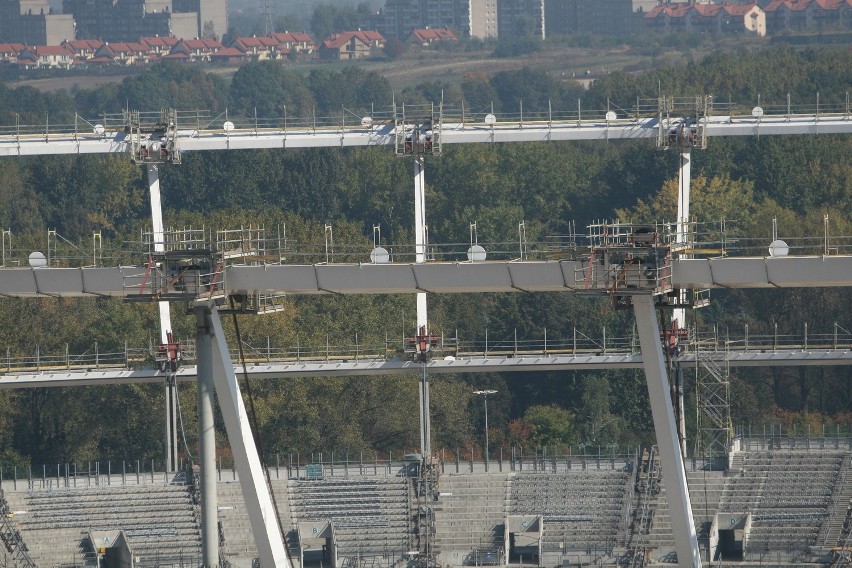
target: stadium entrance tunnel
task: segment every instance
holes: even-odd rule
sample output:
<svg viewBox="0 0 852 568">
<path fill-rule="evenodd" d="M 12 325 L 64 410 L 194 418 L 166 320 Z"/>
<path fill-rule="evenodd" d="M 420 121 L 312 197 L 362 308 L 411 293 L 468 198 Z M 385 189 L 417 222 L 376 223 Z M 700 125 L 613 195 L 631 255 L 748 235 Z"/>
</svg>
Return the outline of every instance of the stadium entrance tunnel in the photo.
<svg viewBox="0 0 852 568">
<path fill-rule="evenodd" d="M 714 562 L 723 560 L 734 561 L 743 561 L 744 544 L 748 539 L 751 529 L 751 513 L 717 513 L 712 523 L 709 536 L 709 545 L 711 557 Z"/>
<path fill-rule="evenodd" d="M 97 566 L 104 568 L 125 568 L 133 566 L 133 553 L 127 538 L 124 532 L 120 530 L 98 530 L 88 532 L 89 541 L 97 557 Z"/>
<path fill-rule="evenodd" d="M 300 557 L 300 564 L 301 568 L 318 567 L 324 567 L 337 568 L 339 565 L 338 561 L 337 546 L 334 536 L 334 526 L 330 521 L 322 520 L 318 521 L 297 522 Z"/>
<path fill-rule="evenodd" d="M 542 532 L 543 526 L 542 517 L 538 515 L 511 515 L 506 517 L 504 533 L 504 555 L 508 562 L 538 562 L 542 553 Z"/>
</svg>

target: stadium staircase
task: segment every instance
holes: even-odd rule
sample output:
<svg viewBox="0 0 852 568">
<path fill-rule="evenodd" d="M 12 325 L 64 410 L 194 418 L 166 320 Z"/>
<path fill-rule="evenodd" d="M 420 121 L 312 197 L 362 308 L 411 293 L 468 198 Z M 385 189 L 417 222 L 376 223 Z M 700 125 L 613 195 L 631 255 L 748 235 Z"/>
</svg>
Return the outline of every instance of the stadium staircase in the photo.
<svg viewBox="0 0 852 568">
<path fill-rule="evenodd" d="M 438 498 L 433 507 L 435 518 L 435 535 L 436 549 L 443 561 L 459 565 L 465 561 L 468 554 L 478 549 L 503 549 L 503 527 L 508 510 L 509 492 L 509 475 L 500 473 L 455 474 L 441 474 L 438 485 Z"/>
<path fill-rule="evenodd" d="M 687 471 L 687 481 L 692 509 L 699 546 L 704 549 L 708 546 L 709 532 L 723 494 L 726 481 L 722 471 Z M 672 534 L 672 527 L 664 474 L 660 481 L 660 490 L 652 502 L 652 523 L 644 545 L 650 552 L 651 558 L 672 563 L 676 557 L 674 552 L 675 544 Z M 639 542 L 643 542 L 640 537 Z"/>
</svg>

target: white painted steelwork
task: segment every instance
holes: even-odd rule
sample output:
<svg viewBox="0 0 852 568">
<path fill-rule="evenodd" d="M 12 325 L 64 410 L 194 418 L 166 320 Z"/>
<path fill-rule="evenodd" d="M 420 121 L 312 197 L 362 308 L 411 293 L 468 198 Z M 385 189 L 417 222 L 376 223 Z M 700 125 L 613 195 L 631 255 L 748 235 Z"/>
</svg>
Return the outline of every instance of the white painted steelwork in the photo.
<svg viewBox="0 0 852 568">
<path fill-rule="evenodd" d="M 523 354 L 456 357 L 451 360 L 437 359 L 427 362 L 427 372 L 442 374 L 485 372 L 517 372 L 570 370 L 637 369 L 642 368 L 642 354 L 636 353 L 614 352 L 609 354 Z M 246 369 L 250 377 L 278 379 L 294 377 L 367 376 L 420 373 L 422 363 L 400 359 L 358 361 L 353 359 L 348 360 L 322 361 L 291 361 L 248 363 Z M 156 369 L 130 370 L 117 367 L 100 369 L 52 370 L 0 374 L 0 389 L 162 382 L 165 375 Z M 719 362 L 727 360 L 731 367 L 812 366 L 852 365 L 852 350 L 845 348 L 836 349 L 791 347 L 774 349 L 754 349 L 734 348 L 705 355 Z M 195 365 L 184 365 L 177 373 L 177 381 L 182 382 L 195 381 L 197 371 Z M 695 363 L 694 354 L 688 353 L 675 358 L 683 364 Z M 241 367 L 234 372 L 243 372 Z"/>
<path fill-rule="evenodd" d="M 660 121 L 657 117 L 633 119 L 604 120 L 525 121 L 498 122 L 492 125 L 481 123 L 442 123 L 441 144 L 539 142 L 593 140 L 599 141 L 651 139 L 658 138 Z M 176 131 L 176 142 L 181 152 L 233 150 L 338 147 L 394 146 L 395 132 L 392 124 L 375 123 L 366 128 L 360 126 L 317 129 L 226 129 L 180 130 Z M 824 115 L 814 114 L 797 114 L 756 117 L 710 116 L 703 120 L 707 137 L 738 136 L 852 134 L 852 116 L 842 113 Z M 29 156 L 67 154 L 130 154 L 130 137 L 122 130 L 106 130 L 103 134 L 67 132 L 32 134 L 0 134 L 0 156 Z"/>
</svg>

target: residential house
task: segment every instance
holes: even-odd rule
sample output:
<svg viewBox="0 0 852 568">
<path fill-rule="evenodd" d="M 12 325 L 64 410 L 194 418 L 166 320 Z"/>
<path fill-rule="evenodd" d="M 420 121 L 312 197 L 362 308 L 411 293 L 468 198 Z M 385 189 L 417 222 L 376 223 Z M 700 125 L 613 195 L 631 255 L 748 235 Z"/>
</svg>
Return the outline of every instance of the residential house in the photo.
<svg viewBox="0 0 852 568">
<path fill-rule="evenodd" d="M 720 22 L 720 27 L 723 32 L 737 31 L 741 30 L 740 25 L 744 27 L 746 31 L 750 32 L 760 37 L 764 37 L 767 32 L 766 14 L 757 4 L 724 4 L 722 18 Z"/>
<path fill-rule="evenodd" d="M 757 4 L 672 3 L 658 5 L 645 13 L 644 18 L 647 30 L 657 33 L 737 33 L 743 31 L 749 31 L 761 36 L 766 34 L 766 14 Z"/>
<path fill-rule="evenodd" d="M 281 33 L 274 33 L 270 36 L 278 41 L 282 47 L 288 49 L 290 53 L 309 55 L 314 54 L 317 50 L 317 46 L 314 40 L 307 33 L 301 32 L 285 32 Z"/>
<path fill-rule="evenodd" d="M 73 52 L 76 61 L 82 62 L 93 58 L 95 54 L 104 44 L 104 42 L 97 40 L 90 40 L 83 39 L 79 40 L 65 40 L 60 44 Z"/>
<path fill-rule="evenodd" d="M 0 43 L 0 63 L 13 63 L 17 62 L 18 54 L 25 48 L 25 44 L 15 43 Z"/>
<path fill-rule="evenodd" d="M 120 65 L 127 66 L 147 63 L 149 56 L 148 47 L 142 43 L 132 42 L 107 42 L 94 53 L 93 63 L 106 63 L 110 61 L 115 64 Z"/>
<path fill-rule="evenodd" d="M 323 41 L 319 50 L 320 59 L 334 59 L 349 60 L 369 57 L 373 54 L 375 49 L 384 47 L 386 41 L 382 35 L 374 31 L 367 32 L 359 31 L 342 32 L 331 36 Z"/>
<path fill-rule="evenodd" d="M 173 46 L 177 44 L 180 40 L 178 38 L 171 36 L 144 36 L 139 38 L 138 44 L 139 43 L 147 46 L 149 55 L 153 58 L 158 58 L 168 54 L 171 50 Z"/>
<path fill-rule="evenodd" d="M 28 67 L 37 68 L 66 69 L 70 68 L 73 64 L 74 55 L 72 51 L 62 46 L 26 46 L 18 54 L 17 62 Z"/>
<path fill-rule="evenodd" d="M 274 60 L 283 57 L 279 50 L 280 44 L 274 37 L 261 37 L 253 36 L 251 37 L 239 37 L 234 39 L 229 47 L 236 49 L 241 53 L 244 59 L 251 61 Z"/>
<path fill-rule="evenodd" d="M 168 56 L 164 56 L 164 59 L 187 59 L 194 62 L 207 61 L 211 61 L 211 55 L 224 47 L 221 43 L 215 40 L 201 39 L 182 40 L 173 46 Z"/>
<path fill-rule="evenodd" d="M 210 54 L 210 60 L 211 62 L 223 65 L 237 65 L 246 62 L 246 55 L 239 50 L 233 47 L 223 47 L 223 48 Z"/>
<path fill-rule="evenodd" d="M 428 28 L 424 29 L 414 29 L 405 40 L 405 43 L 415 46 L 427 47 L 436 43 L 445 42 L 451 42 L 458 41 L 457 37 L 451 30 L 440 28 L 437 29 Z"/>
</svg>

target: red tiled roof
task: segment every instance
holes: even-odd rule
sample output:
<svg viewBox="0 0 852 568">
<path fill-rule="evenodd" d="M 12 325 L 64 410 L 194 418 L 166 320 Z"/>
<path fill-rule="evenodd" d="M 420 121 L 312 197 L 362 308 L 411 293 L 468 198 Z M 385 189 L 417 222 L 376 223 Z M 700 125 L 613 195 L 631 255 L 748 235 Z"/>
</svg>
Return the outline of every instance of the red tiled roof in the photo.
<svg viewBox="0 0 852 568">
<path fill-rule="evenodd" d="M 72 52 L 64 46 L 32 46 L 32 51 L 39 56 L 54 55 L 60 55 L 71 56 Z"/>
<path fill-rule="evenodd" d="M 304 43 L 314 45 L 315 43 L 311 36 L 304 32 L 285 32 L 281 33 L 275 33 L 270 35 L 281 43 Z"/>
<path fill-rule="evenodd" d="M 323 46 L 332 49 L 338 49 L 354 38 L 356 38 L 363 43 L 367 45 L 372 45 L 374 41 L 384 42 L 384 37 L 377 32 L 373 31 L 368 32 L 359 30 L 360 31 L 348 31 L 334 34 L 323 41 Z"/>
<path fill-rule="evenodd" d="M 777 11 L 779 7 L 787 4 L 788 0 L 771 0 L 767 5 L 763 7 L 764 12 L 773 12 Z"/>
<path fill-rule="evenodd" d="M 113 54 L 124 53 L 128 53 L 143 54 L 147 53 L 149 48 L 144 44 L 133 42 L 116 42 L 114 43 L 110 43 L 104 44 L 108 51 L 112 52 Z"/>
<path fill-rule="evenodd" d="M 253 48 L 262 49 L 267 49 L 278 47 L 280 44 L 278 40 L 272 37 L 254 37 L 238 37 L 231 43 L 231 47 L 245 51 Z"/>
<path fill-rule="evenodd" d="M 179 39 L 171 36 L 155 36 L 151 37 L 142 37 L 139 39 L 139 43 L 146 45 L 150 47 L 171 47 L 180 41 Z"/>
<path fill-rule="evenodd" d="M 667 8 L 666 12 L 670 18 L 681 18 L 686 16 L 690 11 L 693 5 L 687 4 L 670 4 L 665 7 Z"/>
<path fill-rule="evenodd" d="M 813 3 L 813 0 L 793 0 L 789 2 L 788 1 L 787 6 L 789 10 L 794 12 L 807 10 L 809 6 Z"/>
<path fill-rule="evenodd" d="M 79 40 L 65 40 L 62 44 L 75 51 L 96 50 L 104 45 L 103 41 L 94 39 L 90 40 L 84 39 Z"/>
<path fill-rule="evenodd" d="M 362 31 L 360 30 L 354 33 L 367 40 L 372 41 L 385 41 L 385 39 L 378 31 L 366 30 Z"/>
<path fill-rule="evenodd" d="M 661 5 L 656 5 L 651 9 L 646 12 L 644 16 L 646 18 L 655 18 L 665 11 L 665 6 Z"/>
<path fill-rule="evenodd" d="M 211 54 L 211 57 L 241 57 L 245 54 L 237 49 L 233 47 L 226 47 L 228 48 L 223 48 L 216 52 Z"/>
<path fill-rule="evenodd" d="M 0 43 L 0 53 L 9 54 L 17 54 L 26 47 L 24 44 L 14 43 Z"/>
<path fill-rule="evenodd" d="M 164 55 L 160 58 L 165 59 L 182 60 L 189 59 L 189 55 L 182 53 L 172 53 Z"/>
<path fill-rule="evenodd" d="M 193 50 L 217 50 L 223 47 L 221 43 L 217 41 L 213 40 L 203 39 L 191 39 L 189 40 L 183 40 L 184 44 L 189 48 Z"/>
<path fill-rule="evenodd" d="M 815 0 L 817 4 L 824 10 L 833 11 L 839 10 L 842 5 L 847 2 L 844 0 Z"/>
<path fill-rule="evenodd" d="M 702 16 L 707 17 L 714 17 L 722 10 L 723 6 L 720 4 L 696 4 L 692 6 L 693 10 Z"/>
<path fill-rule="evenodd" d="M 754 9 L 757 4 L 724 4 L 723 8 L 725 12 L 733 16 L 744 16 Z"/>
</svg>

